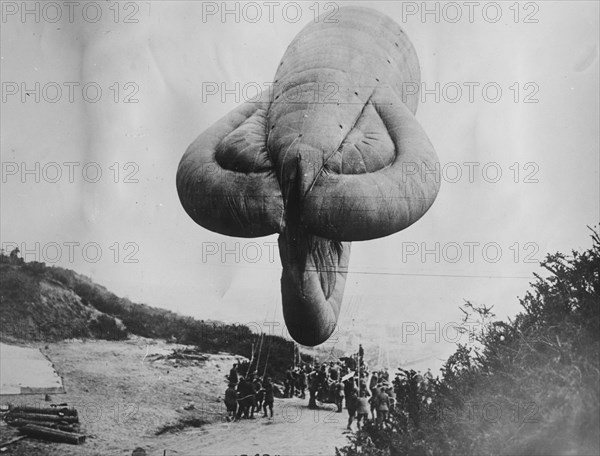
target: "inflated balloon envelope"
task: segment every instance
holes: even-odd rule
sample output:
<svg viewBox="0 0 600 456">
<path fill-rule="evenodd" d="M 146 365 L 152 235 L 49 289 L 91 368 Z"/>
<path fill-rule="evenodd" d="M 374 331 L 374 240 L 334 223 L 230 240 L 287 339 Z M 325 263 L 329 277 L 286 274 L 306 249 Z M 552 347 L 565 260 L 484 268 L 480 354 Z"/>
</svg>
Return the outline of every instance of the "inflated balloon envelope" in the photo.
<svg viewBox="0 0 600 456">
<path fill-rule="evenodd" d="M 437 157 L 428 137 L 415 118 L 420 86 L 420 67 L 414 48 L 405 33 L 391 18 L 368 8 L 339 8 L 333 23 L 318 19 L 304 28 L 289 45 L 277 69 L 273 87 L 258 99 L 239 106 L 202 133 L 189 147 L 182 159 L 177 172 L 177 188 L 182 205 L 191 218 L 205 228 L 228 236 L 255 237 L 279 233 L 279 249 L 283 268 L 281 286 L 284 318 L 290 334 L 300 344 L 314 346 L 327 340 L 336 327 L 345 286 L 351 242 L 383 237 L 404 229 L 419 219 L 433 203 L 439 188 L 439 180 L 430 171 L 436 169 Z"/>
</svg>

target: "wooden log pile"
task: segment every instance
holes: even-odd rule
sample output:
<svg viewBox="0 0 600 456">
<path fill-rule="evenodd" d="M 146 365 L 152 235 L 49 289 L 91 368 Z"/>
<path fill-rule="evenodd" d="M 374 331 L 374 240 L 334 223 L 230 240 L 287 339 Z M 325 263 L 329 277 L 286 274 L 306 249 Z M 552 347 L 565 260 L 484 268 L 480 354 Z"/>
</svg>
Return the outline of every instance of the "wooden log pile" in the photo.
<svg viewBox="0 0 600 456">
<path fill-rule="evenodd" d="M 179 361 L 189 361 L 204 362 L 210 359 L 210 355 L 193 348 L 184 348 L 180 349 L 175 349 L 171 352 L 165 355 L 160 354 L 156 353 L 148 356 L 149 359 L 154 361 L 159 360 L 172 360 L 176 363 Z"/>
<path fill-rule="evenodd" d="M 78 413 L 76 409 L 72 407 L 46 407 L 24 406 L 16 406 L 10 408 L 4 419 L 10 425 L 18 428 L 20 432 L 28 436 L 51 441 L 68 443 L 73 444 L 81 444 L 85 442 L 85 435 L 81 434 Z"/>
<path fill-rule="evenodd" d="M 204 361 L 209 360 L 210 356 L 206 354 L 198 352 L 198 351 L 192 348 L 186 348 L 182 349 L 176 349 L 171 353 L 166 356 L 167 359 L 176 359 L 191 360 Z"/>
</svg>

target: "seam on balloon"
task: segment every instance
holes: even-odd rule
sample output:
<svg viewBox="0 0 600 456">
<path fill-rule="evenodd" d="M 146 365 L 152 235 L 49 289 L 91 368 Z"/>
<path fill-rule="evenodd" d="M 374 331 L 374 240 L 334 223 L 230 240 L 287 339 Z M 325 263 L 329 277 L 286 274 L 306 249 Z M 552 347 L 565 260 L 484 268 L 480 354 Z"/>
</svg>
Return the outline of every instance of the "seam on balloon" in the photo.
<svg viewBox="0 0 600 456">
<path fill-rule="evenodd" d="M 350 133 L 354 128 L 356 124 L 365 111 L 366 107 L 370 102 L 374 94 L 377 89 L 375 88 L 371 93 L 348 131 L 348 133 L 342 139 L 340 143 L 329 156 L 325 159 L 323 163 L 315 175 L 308 190 L 304 193 L 303 198 L 305 198 L 312 190 L 318 178 L 321 174 L 329 161 L 340 149 L 345 140 Z"/>
</svg>

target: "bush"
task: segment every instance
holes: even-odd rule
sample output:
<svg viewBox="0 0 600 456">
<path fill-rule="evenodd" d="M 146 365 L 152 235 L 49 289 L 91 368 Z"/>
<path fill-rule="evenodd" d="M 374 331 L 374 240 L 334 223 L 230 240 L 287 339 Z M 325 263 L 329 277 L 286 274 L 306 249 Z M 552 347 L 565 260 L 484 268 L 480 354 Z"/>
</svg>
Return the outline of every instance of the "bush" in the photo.
<svg viewBox="0 0 600 456">
<path fill-rule="evenodd" d="M 2 264 L 0 271 L 0 291 L 2 301 L 9 300 L 23 304 L 33 301 L 39 298 L 40 289 L 39 282 L 20 270 L 18 267 Z"/>
<path fill-rule="evenodd" d="M 466 320 L 475 318 L 484 330 L 467 346 L 461 344 L 443 366 L 441 376 L 435 379 L 424 377 L 413 371 L 401 371 L 394 382 L 396 398 L 400 408 L 393 413 L 390 426 L 382 431 L 368 425 L 351 437 L 349 445 L 338 450 L 339 455 L 424 455 L 441 454 L 480 455 L 521 454 L 536 455 L 559 454 L 600 454 L 599 432 L 600 422 L 599 396 L 600 384 L 600 239 L 597 231 L 592 230 L 592 246 L 588 251 L 548 255 L 541 265 L 549 274 L 547 279 L 535 274 L 536 280 L 520 302 L 524 310 L 511 322 L 494 321 L 491 309 L 466 303 Z"/>
<path fill-rule="evenodd" d="M 49 277 L 59 282 L 68 288 L 73 288 L 75 283 L 75 277 L 73 272 L 69 270 L 58 267 L 50 267 L 52 268 L 47 268 L 47 272 Z"/>
<path fill-rule="evenodd" d="M 33 262 L 25 263 L 22 266 L 25 271 L 30 273 L 34 276 L 40 278 L 44 276 L 46 272 L 46 266 L 44 262 L 31 261 Z"/>
<path fill-rule="evenodd" d="M 97 318 L 91 321 L 89 325 L 90 331 L 94 337 L 107 340 L 122 340 L 127 338 L 128 334 L 126 330 L 120 327 L 116 320 L 108 315 L 100 314 Z"/>
</svg>

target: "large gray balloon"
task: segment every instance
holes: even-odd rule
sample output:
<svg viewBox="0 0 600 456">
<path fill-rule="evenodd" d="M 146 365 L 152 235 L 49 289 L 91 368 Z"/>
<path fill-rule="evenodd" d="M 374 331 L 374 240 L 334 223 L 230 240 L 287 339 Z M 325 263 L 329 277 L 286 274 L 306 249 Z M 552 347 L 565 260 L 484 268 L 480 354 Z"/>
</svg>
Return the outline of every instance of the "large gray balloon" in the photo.
<svg viewBox="0 0 600 456">
<path fill-rule="evenodd" d="M 420 82 L 420 69 L 415 51 L 407 36 L 392 19 L 371 9 L 349 7 L 339 9 L 331 24 L 322 17 L 305 27 L 290 44 L 276 72 L 273 88 L 256 101 L 243 104 L 202 133 L 189 147 L 182 159 L 177 172 L 177 187 L 182 205 L 193 220 L 207 229 L 230 236 L 255 237 L 279 233 L 279 247 L 283 269 L 281 284 L 284 317 L 291 336 L 300 344 L 312 346 L 325 342 L 335 328 L 344 292 L 351 242 L 378 238 L 400 231 L 418 220 L 434 202 L 440 181 L 426 170 L 435 170 L 437 158 L 431 143 L 415 118 Z"/>
</svg>

